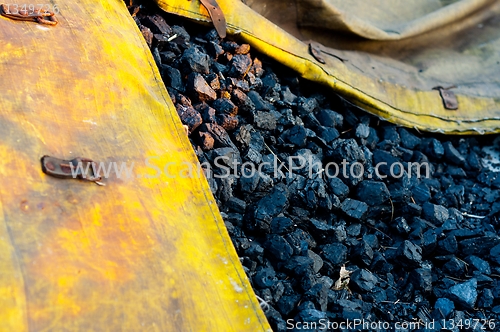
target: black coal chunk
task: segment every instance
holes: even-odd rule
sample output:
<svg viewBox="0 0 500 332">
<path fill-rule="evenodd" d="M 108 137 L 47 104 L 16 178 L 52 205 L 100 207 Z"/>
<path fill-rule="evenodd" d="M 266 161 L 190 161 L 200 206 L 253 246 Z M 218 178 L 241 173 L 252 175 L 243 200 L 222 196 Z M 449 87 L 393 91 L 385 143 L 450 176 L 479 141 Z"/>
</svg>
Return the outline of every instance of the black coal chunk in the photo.
<svg viewBox="0 0 500 332">
<path fill-rule="evenodd" d="M 236 115 L 238 111 L 238 109 L 231 100 L 225 98 L 221 98 L 216 100 L 212 103 L 212 106 L 216 111 L 220 113 L 224 113 L 230 115 Z"/>
<path fill-rule="evenodd" d="M 399 177 L 404 176 L 405 171 L 403 165 L 399 159 L 393 156 L 390 152 L 381 150 L 375 150 L 373 153 L 373 163 L 379 166 L 378 168 L 379 174 L 389 177 Z"/>
<path fill-rule="evenodd" d="M 421 142 L 421 139 L 409 132 L 407 129 L 403 128 L 399 128 L 399 132 L 401 140 L 401 145 L 405 148 L 412 150 L 419 146 Z"/>
<path fill-rule="evenodd" d="M 285 131 L 281 136 L 282 140 L 286 143 L 289 143 L 294 145 L 298 147 L 304 147 L 306 143 L 307 136 L 307 132 L 304 126 L 297 125 Z"/>
<path fill-rule="evenodd" d="M 285 209 L 288 204 L 288 196 L 289 194 L 287 188 L 281 184 L 276 185 L 271 193 L 263 198 L 258 202 L 254 212 L 254 218 L 256 222 L 256 227 L 261 230 L 269 232 L 272 219 L 280 214 Z"/>
<path fill-rule="evenodd" d="M 170 66 L 166 65 L 161 65 L 160 69 L 161 73 L 161 75 L 166 85 L 180 92 L 185 92 L 185 86 L 182 80 L 182 76 L 179 70 Z"/>
<path fill-rule="evenodd" d="M 322 125 L 328 127 L 342 127 L 343 123 L 343 116 L 340 114 L 334 111 L 327 109 L 321 109 L 316 113 L 316 117 L 320 123 Z"/>
<path fill-rule="evenodd" d="M 402 264 L 408 267 L 419 267 L 422 262 L 422 249 L 418 246 L 407 240 L 406 240 L 397 248 L 397 256 Z"/>
<path fill-rule="evenodd" d="M 272 219 L 271 226 L 271 231 L 273 234 L 277 234 L 281 235 L 286 234 L 292 232 L 295 226 L 294 227 L 294 222 L 290 218 L 284 217 L 277 217 Z"/>
<path fill-rule="evenodd" d="M 209 74 L 209 56 L 206 54 L 201 52 L 198 48 L 193 46 L 187 49 L 183 54 L 180 60 L 183 67 L 186 73 L 196 72 L 203 74 Z"/>
<path fill-rule="evenodd" d="M 442 156 L 443 158 L 444 152 L 444 148 L 440 141 L 434 138 L 432 138 L 425 140 L 423 144 L 424 146 L 424 153 L 433 158 L 437 160 L 441 159 Z"/>
<path fill-rule="evenodd" d="M 445 158 L 456 165 L 461 166 L 465 164 L 465 159 L 455 148 L 451 142 L 446 142 L 443 144 L 444 150 L 444 154 Z"/>
<path fill-rule="evenodd" d="M 346 236 L 346 231 L 341 227 L 335 227 L 324 222 L 311 218 L 308 224 L 308 228 L 311 233 L 317 240 L 322 242 L 334 240 L 334 241 L 341 242 L 345 240 Z"/>
<path fill-rule="evenodd" d="M 378 280 L 376 276 L 371 272 L 365 269 L 358 269 L 351 274 L 349 286 L 351 286 L 353 290 L 363 293 L 369 292 L 373 290 L 377 284 Z"/>
<path fill-rule="evenodd" d="M 240 55 L 234 55 L 229 65 L 230 69 L 228 75 L 229 76 L 231 77 L 242 78 L 247 74 L 250 69 L 252 62 L 251 58 L 247 55 L 238 54 Z"/>
<path fill-rule="evenodd" d="M 277 281 L 276 274 L 274 270 L 274 269 L 268 267 L 266 268 L 262 268 L 256 272 L 256 273 L 253 278 L 254 283 L 257 287 L 262 289 L 265 288 L 269 288 L 273 286 L 276 282 Z"/>
<path fill-rule="evenodd" d="M 491 271 L 490 264 L 486 261 L 476 256 L 472 255 L 467 257 L 464 260 L 474 268 L 481 273 L 487 275 L 491 274 Z"/>
<path fill-rule="evenodd" d="M 458 243 L 456 237 L 450 234 L 448 234 L 445 238 L 439 241 L 438 240 L 437 252 L 442 255 L 454 254 L 457 252 L 458 248 Z"/>
<path fill-rule="evenodd" d="M 455 307 L 454 303 L 450 300 L 446 298 L 438 298 L 435 303 L 434 308 L 435 308 L 435 312 L 433 312 L 433 318 L 438 319 L 444 319 L 448 318 L 455 308 Z"/>
<path fill-rule="evenodd" d="M 278 261 L 287 261 L 291 257 L 293 253 L 293 249 L 290 245 L 282 236 L 272 234 L 268 236 L 266 242 L 264 243 L 264 247 L 271 256 Z"/>
<path fill-rule="evenodd" d="M 340 243 L 334 243 L 330 244 L 327 244 L 321 247 L 321 256 L 326 260 L 335 266 L 342 266 L 347 260 L 347 256 L 348 250 L 346 246 Z"/>
<path fill-rule="evenodd" d="M 491 235 L 485 235 L 487 236 L 473 237 L 475 238 L 464 239 L 460 241 L 460 248 L 462 252 L 466 255 L 473 255 L 484 256 L 489 253 L 493 256 L 490 252 L 494 247 L 500 244 L 500 237 Z"/>
<path fill-rule="evenodd" d="M 368 210 L 368 206 L 366 203 L 352 199 L 348 198 L 342 202 L 341 209 L 346 215 L 354 219 L 359 220 L 363 220 L 365 217 Z"/>
<path fill-rule="evenodd" d="M 378 206 L 386 202 L 390 198 L 390 194 L 385 183 L 371 180 L 367 180 L 362 182 L 357 186 L 356 195 L 358 199 L 366 203 L 371 206 Z"/>
<path fill-rule="evenodd" d="M 397 232 L 402 235 L 410 233 L 411 229 L 406 220 L 404 217 L 397 217 L 391 222 L 391 226 L 396 229 Z"/>
<path fill-rule="evenodd" d="M 371 247 L 366 241 L 362 240 L 357 244 L 357 245 L 352 248 L 350 258 L 355 261 L 357 260 L 359 261 L 366 266 L 370 266 L 371 263 L 373 259 L 374 255 L 373 249 Z"/>
<path fill-rule="evenodd" d="M 442 225 L 449 217 L 449 214 L 448 209 L 443 206 L 439 205 L 431 204 L 433 203 L 426 202 L 423 206 L 423 217 L 427 220 L 437 225 L 438 226 Z"/>
<path fill-rule="evenodd" d="M 419 268 L 414 270 L 410 273 L 409 279 L 414 285 L 416 289 L 420 290 L 425 293 L 430 293 L 432 290 L 432 273 L 431 269 L 423 268 Z"/>
<path fill-rule="evenodd" d="M 458 277 L 465 275 L 466 265 L 463 260 L 460 260 L 456 257 L 452 257 L 450 260 L 443 265 L 443 271 L 448 274 L 451 275 Z"/>
<path fill-rule="evenodd" d="M 331 192 L 338 197 L 342 201 L 348 196 L 349 192 L 349 187 L 342 182 L 342 180 L 337 177 L 330 176 L 329 174 L 325 174 L 328 178 L 328 186 Z"/>
<path fill-rule="evenodd" d="M 477 287 L 477 280 L 474 278 L 472 278 L 466 282 L 458 284 L 454 286 L 449 289 L 448 297 L 457 304 L 469 310 L 473 310 L 475 304 L 478 296 Z"/>
</svg>

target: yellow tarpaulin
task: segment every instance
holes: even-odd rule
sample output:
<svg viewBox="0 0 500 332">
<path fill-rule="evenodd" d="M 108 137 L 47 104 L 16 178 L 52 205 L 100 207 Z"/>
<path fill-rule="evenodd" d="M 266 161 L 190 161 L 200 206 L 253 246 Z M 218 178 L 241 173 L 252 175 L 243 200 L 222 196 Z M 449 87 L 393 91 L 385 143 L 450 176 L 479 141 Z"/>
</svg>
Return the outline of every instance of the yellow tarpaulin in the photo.
<svg viewBox="0 0 500 332">
<path fill-rule="evenodd" d="M 77 0 L 57 4 L 57 27 L 0 17 L 0 93 L 0 176 L 0 331 L 194 331 L 270 331 L 268 324 L 239 261 L 204 176 L 178 177 L 179 172 L 197 161 L 146 44 L 122 0 L 98 1 Z M 103 186 L 79 180 L 54 178 L 42 173 L 40 159 L 44 154 L 70 160 L 78 156 L 120 167 L 133 168 L 131 176 L 111 174 Z"/>
<path fill-rule="evenodd" d="M 406 1 L 382 0 L 373 1 L 355 0 L 324 0 L 278 1 L 250 0 L 245 1 L 250 7 L 237 0 L 217 0 L 228 22 L 228 32 L 239 36 L 259 50 L 300 73 L 304 78 L 326 84 L 370 112 L 400 125 L 431 131 L 466 134 L 500 132 L 500 0 L 410 0 Z M 209 15 L 199 1 L 169 0 L 157 0 L 160 7 L 168 12 L 203 21 L 210 21 Z M 454 96 L 459 108 L 455 110 L 445 108 L 441 95 L 443 91 Z M 320 54 L 326 64 L 322 63 L 309 52 L 309 44 L 311 40 L 321 43 Z M 438 86 L 447 90 L 439 91 Z"/>
</svg>

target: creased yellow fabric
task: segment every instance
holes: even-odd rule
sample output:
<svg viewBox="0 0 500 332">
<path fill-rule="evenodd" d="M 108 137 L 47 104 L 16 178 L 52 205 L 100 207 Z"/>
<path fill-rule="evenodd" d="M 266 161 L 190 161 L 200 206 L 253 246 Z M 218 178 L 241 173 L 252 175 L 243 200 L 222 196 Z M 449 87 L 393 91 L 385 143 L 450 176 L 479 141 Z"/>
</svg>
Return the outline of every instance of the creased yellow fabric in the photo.
<svg viewBox="0 0 500 332">
<path fill-rule="evenodd" d="M 58 25 L 54 27 L 0 17 L 0 87 L 2 91 L 0 101 L 0 176 L 0 331 L 194 331 L 271 331 L 239 261 L 204 176 L 178 177 L 180 171 L 197 161 L 146 44 L 122 0 L 100 1 L 77 0 L 59 3 Z M 88 182 L 53 178 L 42 173 L 40 159 L 44 155 L 70 159 L 81 156 L 110 165 L 133 167 L 132 176 L 119 178 L 112 172 L 104 187 Z"/>
<path fill-rule="evenodd" d="M 423 130 L 459 134 L 491 133 L 500 131 L 500 19 L 500 1 L 486 0 L 416 0 L 402 1 L 324 0 L 278 1 L 246 0 L 248 6 L 238 0 L 217 0 L 227 19 L 229 33 L 242 38 L 260 51 L 295 70 L 305 78 L 327 85 L 370 112 L 398 124 Z M 210 22 L 208 14 L 198 1 L 156 0 L 160 7 L 168 12 L 201 21 Z M 459 106 L 458 110 L 445 109 L 438 90 L 433 89 L 439 86 L 450 89 L 456 95 Z M 323 44 L 326 64 L 322 64 L 309 54 L 308 43 L 311 39 Z"/>
</svg>

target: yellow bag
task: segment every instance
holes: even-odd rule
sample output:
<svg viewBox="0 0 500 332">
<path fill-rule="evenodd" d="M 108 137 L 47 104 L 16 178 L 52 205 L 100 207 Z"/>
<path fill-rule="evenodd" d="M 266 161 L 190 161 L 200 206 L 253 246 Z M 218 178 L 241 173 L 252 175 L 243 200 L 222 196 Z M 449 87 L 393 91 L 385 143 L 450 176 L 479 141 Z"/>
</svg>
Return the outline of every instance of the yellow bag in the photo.
<svg viewBox="0 0 500 332">
<path fill-rule="evenodd" d="M 1 208 L 0 237 L 0 331 L 271 331 L 239 261 L 204 176 L 181 178 L 155 175 L 166 166 L 171 175 L 198 162 L 144 40 L 121 0 L 101 1 L 80 0 L 59 3 L 56 27 L 0 17 L 1 58 L 0 62 L 1 88 L 0 198 Z M 50 177 L 42 172 L 40 158 L 44 155 L 67 159 L 86 157 L 99 162 L 134 165 L 132 178 L 111 176 L 104 187 L 85 181 Z"/>
<path fill-rule="evenodd" d="M 229 33 L 239 36 L 263 53 L 295 70 L 305 78 L 328 85 L 363 108 L 394 123 L 423 130 L 448 133 L 467 134 L 500 132 L 500 29 L 497 18 L 500 13 L 500 2 L 492 0 L 412 0 L 404 1 L 382 0 L 368 2 L 363 0 L 314 0 L 288 1 L 246 0 L 251 8 L 237 0 L 217 0 L 226 18 Z M 156 0 L 160 7 L 168 12 L 203 21 L 210 21 L 207 11 L 198 1 L 170 0 Z M 315 40 L 323 45 L 311 44 L 319 56 L 311 56 L 309 40 Z M 277 24 L 273 23 L 257 13 L 261 13 Z M 449 101 L 446 108 L 443 100 Z"/>
</svg>

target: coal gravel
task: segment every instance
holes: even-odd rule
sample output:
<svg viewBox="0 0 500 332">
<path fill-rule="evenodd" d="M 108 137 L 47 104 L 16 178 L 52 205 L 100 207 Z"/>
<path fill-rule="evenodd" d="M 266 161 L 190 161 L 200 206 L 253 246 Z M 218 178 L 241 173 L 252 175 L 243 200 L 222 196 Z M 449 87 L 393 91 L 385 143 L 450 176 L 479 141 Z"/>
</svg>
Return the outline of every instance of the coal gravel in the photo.
<svg viewBox="0 0 500 332">
<path fill-rule="evenodd" d="M 304 80 L 291 71 L 272 61 L 238 40 L 222 39 L 209 26 L 196 26 L 153 8 L 131 6 L 131 11 L 152 52 L 179 116 L 187 128 L 194 151 L 205 168 L 207 179 L 242 264 L 274 331 L 490 331 L 500 331 L 500 269 L 499 204 L 500 174 L 484 166 L 484 146 L 490 145 L 494 137 L 463 137 L 424 133 L 396 126 L 372 116 L 325 88 Z M 340 167 L 337 175 L 333 166 Z"/>
</svg>

